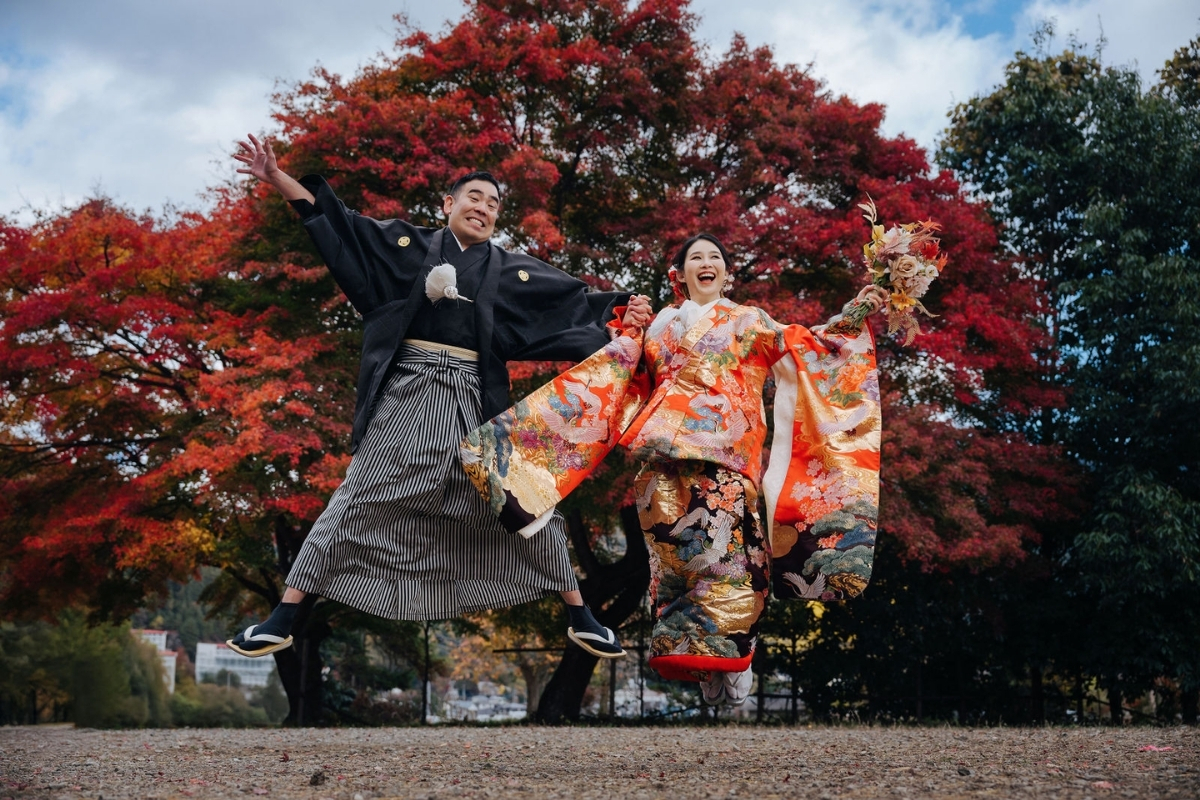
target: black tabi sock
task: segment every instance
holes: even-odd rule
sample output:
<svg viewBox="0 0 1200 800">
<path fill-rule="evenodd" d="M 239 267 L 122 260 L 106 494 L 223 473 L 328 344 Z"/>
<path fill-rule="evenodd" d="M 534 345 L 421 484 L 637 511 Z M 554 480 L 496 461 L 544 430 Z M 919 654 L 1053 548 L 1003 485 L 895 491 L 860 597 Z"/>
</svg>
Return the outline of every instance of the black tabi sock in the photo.
<svg viewBox="0 0 1200 800">
<path fill-rule="evenodd" d="M 256 627 L 255 632 L 285 637 L 289 635 L 292 627 L 295 615 L 300 603 L 285 603 L 281 602 L 266 621 Z"/>
<path fill-rule="evenodd" d="M 570 620 L 570 625 L 577 633 L 586 632 L 604 635 L 606 628 L 595 619 L 590 609 L 585 605 L 576 606 L 568 605 L 567 608 Z"/>
</svg>

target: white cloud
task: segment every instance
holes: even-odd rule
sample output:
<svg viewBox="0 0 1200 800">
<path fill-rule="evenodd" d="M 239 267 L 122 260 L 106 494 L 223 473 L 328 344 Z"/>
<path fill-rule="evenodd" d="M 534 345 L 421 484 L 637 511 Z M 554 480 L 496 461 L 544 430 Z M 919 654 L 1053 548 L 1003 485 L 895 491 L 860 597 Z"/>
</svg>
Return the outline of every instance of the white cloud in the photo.
<svg viewBox="0 0 1200 800">
<path fill-rule="evenodd" d="M 1192 0 L 1139 0 L 1135 3 L 1124 0 L 1070 0 L 1066 2 L 1051 0 L 1034 0 L 1023 12 L 1023 23 L 1030 30 L 1043 20 L 1054 20 L 1056 29 L 1055 45 L 1059 48 L 1065 47 L 1069 36 L 1074 35 L 1092 50 L 1102 36 L 1107 40 L 1103 53 L 1105 63 L 1131 66 L 1136 65 L 1144 81 L 1149 84 L 1157 80 L 1156 72 L 1175 51 L 1200 33 L 1200 7 Z"/>
<path fill-rule="evenodd" d="M 130 203 L 156 206 L 168 198 L 188 202 L 203 185 L 190 167 L 198 124 L 178 125 L 178 115 L 189 106 L 180 106 L 173 81 L 164 76 L 130 71 L 107 59 L 76 53 L 61 53 L 50 59 L 50 66 L 18 77 L 24 79 L 24 112 L 17 120 L 0 116 L 0 153 L 9 167 L 0 195 L 0 207 L 11 208 L 26 200 L 37 207 L 77 203 L 99 187 Z M 212 120 L 221 106 L 213 105 L 195 117 Z"/>
<path fill-rule="evenodd" d="M 201 192 L 232 174 L 231 143 L 249 131 L 271 129 L 269 98 L 278 80 L 290 83 L 305 79 L 317 63 L 346 76 L 391 46 L 397 32 L 391 15 L 400 10 L 423 29 L 435 31 L 464 12 L 460 0 L 426 0 L 418 5 L 390 0 L 361 0 L 335 8 L 319 0 L 215 0 L 189 4 L 149 0 L 0 0 L 0 214 L 28 218 L 20 209 L 27 201 L 38 209 L 80 202 L 98 186 L 130 207 L 159 209 L 169 201 L 187 208 L 202 205 Z M 1057 17 L 1061 44 L 1072 30 L 1087 42 L 1097 40 L 1099 15 L 1109 42 L 1104 56 L 1111 64 L 1136 62 L 1146 77 L 1200 29 L 1192 1 L 1173 0 L 988 0 L 958 5 L 945 0 L 861 0 L 853 3 L 782 0 L 694 0 L 692 9 L 700 18 L 699 34 L 717 56 L 727 48 L 734 30 L 743 31 L 752 45 L 771 44 L 780 61 L 809 65 L 833 93 L 887 105 L 886 133 L 904 133 L 930 147 L 953 104 L 990 89 L 1002 79 L 1002 67 L 1042 19 Z M 975 13 L 988 13 L 993 33 L 972 36 L 966 18 Z"/>
<path fill-rule="evenodd" d="M 852 3 L 780 3 L 769 0 L 743 0 L 736 4 L 704 3 L 710 8 L 700 30 L 718 52 L 725 50 L 733 30 L 743 31 L 751 43 L 770 43 L 780 61 L 812 66 L 812 75 L 825 80 L 829 90 L 861 102 L 881 102 L 888 108 L 883 130 L 890 135 L 904 134 L 931 149 L 954 105 L 991 90 L 1003 80 L 1003 68 L 1017 49 L 1031 49 L 1030 36 L 1042 21 L 1057 17 L 1060 47 L 1067 33 L 1077 30 L 1080 38 L 1093 43 L 1099 36 L 1098 18 L 1103 19 L 1108 42 L 1105 54 L 1106 63 L 1125 64 L 1136 60 L 1147 78 L 1178 48 L 1200 31 L 1194 3 L 1186 0 L 1067 0 L 1033 0 L 1020 9 L 1017 3 L 954 4 L 943 0 L 868 0 Z M 971 36 L 965 18 L 969 12 L 992 13 L 993 33 Z"/>
<path fill-rule="evenodd" d="M 784 61 L 812 60 L 815 74 L 826 79 L 830 90 L 861 102 L 879 102 L 887 107 L 884 130 L 893 135 L 904 133 L 928 148 L 945 124 L 946 115 L 956 101 L 965 100 L 990 80 L 999 77 L 1010 50 L 998 34 L 975 40 L 962 32 L 960 24 L 953 19 L 939 23 L 932 3 L 927 0 L 918 3 L 886 2 L 874 7 L 843 7 L 836 12 L 823 8 L 819 17 L 799 18 L 781 11 L 772 23 L 779 36 L 777 55 Z"/>
<path fill-rule="evenodd" d="M 0 6 L 0 175 L 0 214 L 28 220 L 24 207 L 51 208 L 78 203 L 99 188 L 131 207 L 158 209 L 170 202 L 186 208 L 202 206 L 201 193 L 231 174 L 233 141 L 248 132 L 272 128 L 270 98 L 278 80 L 290 83 L 305 79 L 317 64 L 347 76 L 382 50 L 390 50 L 397 31 L 392 15 L 407 8 L 393 0 L 363 0 L 335 9 L 317 0 L 247 3 L 224 0 L 187 4 L 140 0 L 110 0 L 104 3 L 9 0 Z M 421 25 L 437 29 L 445 19 L 462 13 L 457 0 L 431 0 L 421 5 Z"/>
</svg>

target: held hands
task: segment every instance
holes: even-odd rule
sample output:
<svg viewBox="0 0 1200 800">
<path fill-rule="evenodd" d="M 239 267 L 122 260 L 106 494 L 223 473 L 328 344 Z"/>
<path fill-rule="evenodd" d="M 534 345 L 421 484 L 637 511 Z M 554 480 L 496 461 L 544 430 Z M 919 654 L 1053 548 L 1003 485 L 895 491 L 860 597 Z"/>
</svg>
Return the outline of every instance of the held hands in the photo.
<svg viewBox="0 0 1200 800">
<path fill-rule="evenodd" d="M 236 169 L 237 173 L 251 175 L 261 181 L 268 183 L 275 184 L 278 175 L 281 174 L 270 142 L 265 140 L 261 142 L 252 134 L 248 134 L 249 142 L 242 141 L 237 142 L 242 151 L 232 154 L 234 158 L 248 167 Z"/>
<path fill-rule="evenodd" d="M 630 298 L 622 324 L 626 328 L 644 328 L 653 315 L 651 303 L 649 297 L 642 295 L 636 295 Z"/>
</svg>

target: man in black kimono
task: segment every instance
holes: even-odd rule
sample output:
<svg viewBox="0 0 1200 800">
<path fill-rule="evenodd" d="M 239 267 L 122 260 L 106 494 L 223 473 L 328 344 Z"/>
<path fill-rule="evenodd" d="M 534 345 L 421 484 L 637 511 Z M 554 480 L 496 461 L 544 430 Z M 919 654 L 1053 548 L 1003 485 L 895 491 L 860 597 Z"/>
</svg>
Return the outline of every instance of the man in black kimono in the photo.
<svg viewBox="0 0 1200 800">
<path fill-rule="evenodd" d="M 353 457 L 345 479 L 307 537 L 288 577 L 283 601 L 265 622 L 249 627 L 228 643 L 243 655 L 260 656 L 291 646 L 290 630 L 298 603 L 308 594 L 318 594 L 391 619 L 443 619 L 469 611 L 524 602 L 557 590 L 570 610 L 569 638 L 599 658 L 625 655 L 613 632 L 598 623 L 583 603 L 569 559 L 561 514 L 530 539 L 505 533 L 471 485 L 458 461 L 457 445 L 467 432 L 509 407 L 507 360 L 582 360 L 607 344 L 606 324 L 627 302 L 626 324 L 643 324 L 651 315 L 648 299 L 621 293 L 594 293 L 582 282 L 528 255 L 509 252 L 490 242 L 501 205 L 499 184 L 488 172 L 473 172 L 456 181 L 444 198 L 447 228 L 429 229 L 398 220 L 376 221 L 346 208 L 319 175 L 295 180 L 279 169 L 270 145 L 250 136 L 234 157 L 246 166 L 237 171 L 273 185 L 296 210 L 338 284 L 364 320 L 364 335 L 351 447 Z"/>
</svg>

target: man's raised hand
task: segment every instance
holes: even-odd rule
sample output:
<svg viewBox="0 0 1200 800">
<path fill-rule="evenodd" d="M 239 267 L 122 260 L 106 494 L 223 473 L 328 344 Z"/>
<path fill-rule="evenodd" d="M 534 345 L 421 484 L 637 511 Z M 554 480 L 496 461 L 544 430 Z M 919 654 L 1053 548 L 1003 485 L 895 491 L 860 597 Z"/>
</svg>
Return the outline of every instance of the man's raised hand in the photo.
<svg viewBox="0 0 1200 800">
<path fill-rule="evenodd" d="M 275 155 L 269 141 L 260 141 L 252 134 L 247 134 L 249 142 L 241 141 L 237 143 L 240 149 L 232 156 L 247 167 L 237 169 L 238 173 L 251 175 L 261 181 L 274 184 L 274 177 L 279 171 Z"/>
<path fill-rule="evenodd" d="M 233 158 L 247 166 L 235 170 L 241 174 L 247 174 L 273 186 L 281 193 L 286 200 L 305 200 L 315 203 L 315 197 L 309 191 L 279 168 L 271 145 L 268 140 L 259 141 L 253 134 L 247 134 L 249 141 L 238 141 L 239 150 L 233 154 Z"/>
</svg>

